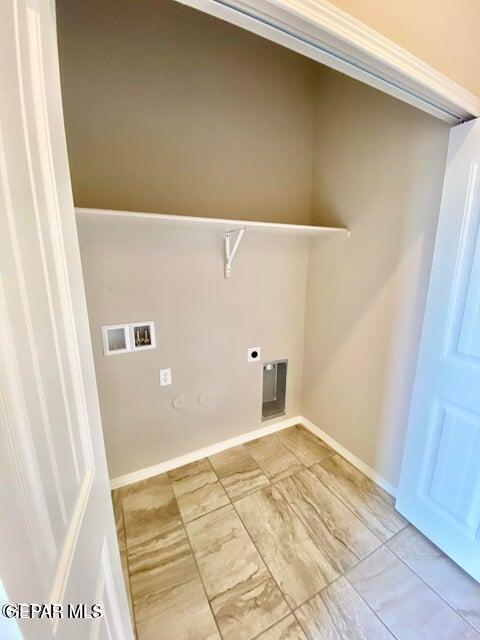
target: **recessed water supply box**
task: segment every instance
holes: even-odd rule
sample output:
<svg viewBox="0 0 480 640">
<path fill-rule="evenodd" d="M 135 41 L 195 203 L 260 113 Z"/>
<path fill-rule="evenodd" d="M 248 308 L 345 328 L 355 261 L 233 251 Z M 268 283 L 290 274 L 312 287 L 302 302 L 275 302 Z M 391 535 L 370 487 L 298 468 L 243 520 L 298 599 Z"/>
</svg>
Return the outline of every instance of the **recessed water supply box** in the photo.
<svg viewBox="0 0 480 640">
<path fill-rule="evenodd" d="M 107 325 L 101 327 L 102 335 L 103 351 L 106 356 L 110 355 L 156 348 L 154 322 L 152 321 L 146 321 L 127 324 Z"/>
<path fill-rule="evenodd" d="M 102 339 L 104 355 L 109 355 L 129 352 L 131 350 L 129 326 L 128 324 L 119 324 L 115 325 L 101 326 L 102 334 Z"/>
<path fill-rule="evenodd" d="M 262 420 L 267 420 L 285 414 L 286 385 L 287 375 L 287 360 L 280 360 L 263 363 L 263 384 L 262 407 Z"/>
</svg>

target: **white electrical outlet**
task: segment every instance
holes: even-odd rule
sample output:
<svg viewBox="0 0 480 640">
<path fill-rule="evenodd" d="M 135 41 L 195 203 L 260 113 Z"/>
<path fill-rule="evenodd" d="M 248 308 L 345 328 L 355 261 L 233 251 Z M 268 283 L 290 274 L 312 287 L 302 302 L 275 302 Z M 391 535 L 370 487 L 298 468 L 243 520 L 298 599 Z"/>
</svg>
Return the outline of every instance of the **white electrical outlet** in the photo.
<svg viewBox="0 0 480 640">
<path fill-rule="evenodd" d="M 160 372 L 160 385 L 163 386 L 167 386 L 172 384 L 171 371 L 170 367 L 167 369 L 161 369 Z"/>
</svg>

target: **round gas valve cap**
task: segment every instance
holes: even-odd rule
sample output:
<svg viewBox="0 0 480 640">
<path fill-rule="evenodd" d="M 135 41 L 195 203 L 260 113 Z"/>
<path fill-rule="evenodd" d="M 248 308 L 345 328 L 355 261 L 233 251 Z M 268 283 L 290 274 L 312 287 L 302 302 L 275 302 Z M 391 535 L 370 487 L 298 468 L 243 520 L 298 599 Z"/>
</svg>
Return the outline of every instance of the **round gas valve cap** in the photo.
<svg viewBox="0 0 480 640">
<path fill-rule="evenodd" d="M 211 393 L 206 390 L 204 390 L 199 394 L 198 398 L 198 402 L 200 406 L 205 408 L 209 406 L 210 405 L 212 400 L 212 396 Z"/>
<path fill-rule="evenodd" d="M 186 400 L 186 395 L 184 394 L 178 394 L 173 398 L 172 403 L 173 408 L 177 409 L 177 410 L 181 409 L 185 406 Z"/>
</svg>

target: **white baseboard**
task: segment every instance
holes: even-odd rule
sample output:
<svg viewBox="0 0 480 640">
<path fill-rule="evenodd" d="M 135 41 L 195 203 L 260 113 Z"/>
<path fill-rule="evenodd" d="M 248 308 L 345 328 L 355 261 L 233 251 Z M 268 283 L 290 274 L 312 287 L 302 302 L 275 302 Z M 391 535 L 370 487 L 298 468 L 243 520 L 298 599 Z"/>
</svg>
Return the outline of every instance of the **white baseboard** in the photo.
<svg viewBox="0 0 480 640">
<path fill-rule="evenodd" d="M 301 424 L 312 433 L 321 439 L 365 475 L 391 495 L 396 497 L 396 488 L 388 482 L 369 466 L 341 445 L 325 432 L 303 416 L 297 416 L 280 421 L 274 422 L 258 429 L 194 451 L 172 459 L 111 479 L 110 486 L 112 490 L 152 477 L 187 464 L 215 454 L 230 448 L 273 433 L 297 424 Z"/>
<path fill-rule="evenodd" d="M 339 454 L 365 475 L 391 495 L 395 497 L 398 490 L 381 476 L 373 469 L 341 445 L 325 432 L 305 417 L 301 416 L 298 421 L 312 433 L 321 439 Z"/>
<path fill-rule="evenodd" d="M 110 486 L 112 490 L 152 477 L 187 464 L 215 454 L 230 448 L 273 433 L 294 425 L 303 423 L 303 419 L 300 415 L 280 421 L 273 422 L 260 428 L 212 445 L 199 449 L 175 458 L 114 478 L 110 480 Z"/>
</svg>

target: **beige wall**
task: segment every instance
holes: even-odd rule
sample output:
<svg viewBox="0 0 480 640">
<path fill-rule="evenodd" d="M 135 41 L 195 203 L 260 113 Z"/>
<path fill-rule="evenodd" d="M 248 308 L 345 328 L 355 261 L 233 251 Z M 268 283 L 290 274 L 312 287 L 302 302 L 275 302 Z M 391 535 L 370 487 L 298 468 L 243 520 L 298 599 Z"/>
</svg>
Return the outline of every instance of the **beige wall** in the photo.
<svg viewBox="0 0 480 640">
<path fill-rule="evenodd" d="M 248 346 L 262 345 L 264 359 L 289 359 L 287 417 L 299 414 L 300 406 L 306 276 L 308 250 L 306 238 L 246 234 L 236 257 L 232 279 L 224 280 L 221 233 L 162 229 L 156 224 L 119 222 L 79 217 L 78 224 L 91 330 L 110 477 L 116 477 L 261 427 L 262 363 L 248 363 L 246 358 Z M 102 353 L 100 325 L 145 320 L 155 320 L 157 349 L 105 357 Z M 172 367 L 173 386 L 159 387 L 159 368 Z M 171 405 L 172 398 L 180 392 L 187 395 L 187 406 L 178 412 Z M 204 388 L 212 394 L 212 406 L 201 408 L 196 399 Z"/>
<path fill-rule="evenodd" d="M 460 0 L 456 2 L 449 0 L 399 0 L 395 1 L 375 0 L 329 0 L 337 6 L 412 53 L 475 94 L 480 97 L 480 57 L 478 53 L 478 35 L 480 28 L 480 2 L 476 0 Z"/>
<path fill-rule="evenodd" d="M 62 83 L 69 155 L 76 206 L 277 221 L 307 222 L 310 214 L 314 76 L 314 63 L 279 46 L 171 0 L 119 0 L 115 3 L 105 0 L 63 0 L 58 3 L 58 26 Z"/>
<path fill-rule="evenodd" d="M 352 230 L 351 239 L 337 238 L 321 239 L 311 244 L 308 276 L 303 385 L 303 414 L 396 486 L 402 452 L 435 234 L 447 146 L 448 126 L 417 110 L 351 79 L 330 72 L 323 75 L 319 87 L 317 143 L 315 161 L 313 202 L 316 222 L 341 223 Z"/>
<path fill-rule="evenodd" d="M 311 184 L 315 115 L 315 63 L 255 36 L 173 2 L 152 0 L 115 2 L 88 0 L 80 3 L 72 0 L 58 3 L 58 24 L 63 93 L 70 161 L 76 205 L 196 215 L 308 222 L 311 210 Z M 307 253 L 307 240 L 252 235 L 248 231 L 237 256 L 231 281 L 223 279 L 222 233 L 163 230 L 146 225 L 137 229 L 84 220 L 79 226 L 82 254 L 110 476 L 115 477 L 261 427 L 261 365 L 246 363 L 247 346 L 262 345 L 265 359 L 289 359 L 287 416 L 298 414 L 300 405 Z M 100 340 L 100 325 L 153 318 L 157 327 L 158 348 L 153 351 L 103 358 Z M 195 399 L 204 387 L 214 395 L 214 406 L 203 410 Z M 174 385 L 159 389 L 159 368 L 172 367 Z M 186 393 L 189 405 L 179 413 L 170 406 L 175 393 Z"/>
</svg>

